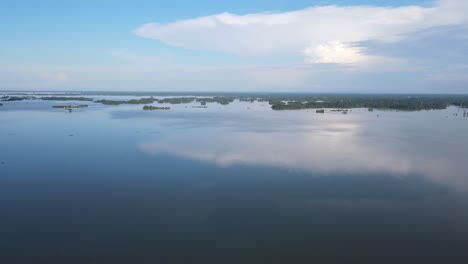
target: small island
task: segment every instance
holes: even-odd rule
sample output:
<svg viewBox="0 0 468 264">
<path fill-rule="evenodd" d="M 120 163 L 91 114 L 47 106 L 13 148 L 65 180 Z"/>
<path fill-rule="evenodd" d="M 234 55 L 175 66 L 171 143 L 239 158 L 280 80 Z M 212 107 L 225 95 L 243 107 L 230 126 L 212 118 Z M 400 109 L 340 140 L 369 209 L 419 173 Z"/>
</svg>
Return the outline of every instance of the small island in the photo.
<svg viewBox="0 0 468 264">
<path fill-rule="evenodd" d="M 198 98 L 194 97 L 175 97 L 173 98 L 166 98 L 158 100 L 158 103 L 163 104 L 163 103 L 174 104 L 186 104 L 191 103 Z"/>
<path fill-rule="evenodd" d="M 168 110 L 171 108 L 169 107 L 160 107 L 149 105 L 145 105 L 147 106 L 143 106 L 143 110 L 151 110 L 149 111 L 156 110 Z"/>
<path fill-rule="evenodd" d="M 150 98 L 145 98 L 126 100 L 105 100 L 107 99 L 100 100 L 94 101 L 105 105 L 112 105 L 131 104 L 150 104 L 155 102 L 158 101 L 158 100 L 152 97 L 148 97 Z"/>
</svg>

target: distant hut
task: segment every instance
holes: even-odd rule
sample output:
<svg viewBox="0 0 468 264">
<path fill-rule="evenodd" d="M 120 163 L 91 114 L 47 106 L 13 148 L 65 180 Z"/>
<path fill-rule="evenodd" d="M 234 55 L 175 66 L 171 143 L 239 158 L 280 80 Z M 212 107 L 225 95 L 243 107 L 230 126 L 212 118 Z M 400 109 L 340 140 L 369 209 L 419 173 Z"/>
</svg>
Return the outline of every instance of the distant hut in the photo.
<svg viewBox="0 0 468 264">
<path fill-rule="evenodd" d="M 316 113 L 323 113 L 321 114 L 325 113 L 325 110 L 323 109 L 318 109 L 317 108 Z"/>
</svg>

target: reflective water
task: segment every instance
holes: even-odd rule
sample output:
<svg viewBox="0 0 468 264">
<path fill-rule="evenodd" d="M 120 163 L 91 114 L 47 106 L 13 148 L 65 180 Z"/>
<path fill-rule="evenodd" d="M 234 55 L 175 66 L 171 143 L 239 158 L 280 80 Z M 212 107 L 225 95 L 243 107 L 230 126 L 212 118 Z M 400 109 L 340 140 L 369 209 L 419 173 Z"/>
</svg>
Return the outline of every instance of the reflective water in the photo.
<svg viewBox="0 0 468 264">
<path fill-rule="evenodd" d="M 313 111 L 272 111 L 267 103 L 235 103 L 225 106 L 210 103 L 206 109 L 193 108 L 189 105 L 171 105 L 169 111 L 143 111 L 140 106 L 107 106 L 91 103 L 88 109 L 75 109 L 70 113 L 50 107 L 61 103 L 41 101 L 4 102 L 0 110 L 0 263 L 352 263 L 465 263 L 468 258 L 468 118 L 463 118 L 456 107 L 441 111 L 406 112 L 354 110 L 346 115 L 336 112 L 317 114 Z"/>
</svg>

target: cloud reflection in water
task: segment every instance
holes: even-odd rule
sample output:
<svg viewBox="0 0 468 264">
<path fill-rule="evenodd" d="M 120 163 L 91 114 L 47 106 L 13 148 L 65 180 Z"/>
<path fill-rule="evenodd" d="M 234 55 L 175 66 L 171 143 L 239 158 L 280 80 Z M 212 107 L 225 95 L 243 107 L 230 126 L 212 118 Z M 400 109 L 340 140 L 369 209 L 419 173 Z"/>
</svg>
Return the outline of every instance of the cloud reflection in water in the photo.
<svg viewBox="0 0 468 264">
<path fill-rule="evenodd" d="M 297 129 L 279 130 L 264 124 L 275 123 L 275 117 L 269 121 L 260 122 L 264 129 L 255 131 L 250 125 L 240 124 L 241 129 L 228 129 L 221 123 L 219 127 L 204 127 L 194 128 L 181 132 L 167 135 L 161 139 L 140 144 L 139 148 L 146 153 L 154 155 L 167 154 L 228 167 L 240 164 L 268 166 L 323 174 L 350 173 L 356 174 L 381 173 L 403 176 L 415 174 L 425 177 L 434 182 L 441 183 L 463 189 L 468 189 L 468 179 L 466 175 L 468 167 L 463 157 L 466 157 L 468 147 L 466 141 L 452 141 L 453 128 L 447 127 L 428 119 L 428 115 L 419 113 L 395 113 L 386 118 L 372 119 L 368 113 L 355 113 L 353 118 L 336 115 L 327 119 L 304 119 L 302 115 L 292 116 L 290 122 Z"/>
</svg>

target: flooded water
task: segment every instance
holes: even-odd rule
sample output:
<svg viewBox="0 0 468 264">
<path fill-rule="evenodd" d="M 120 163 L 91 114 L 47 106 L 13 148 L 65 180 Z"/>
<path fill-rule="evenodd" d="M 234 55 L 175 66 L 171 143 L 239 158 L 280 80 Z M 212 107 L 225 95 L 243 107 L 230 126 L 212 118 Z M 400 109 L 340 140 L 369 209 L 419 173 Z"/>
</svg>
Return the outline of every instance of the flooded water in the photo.
<svg viewBox="0 0 468 264">
<path fill-rule="evenodd" d="M 468 259 L 468 123 L 458 108 L 451 107 L 446 110 L 410 112 L 354 109 L 347 114 L 328 111 L 321 115 L 312 110 L 274 111 L 264 102 L 235 102 L 226 106 L 208 102 L 208 108 L 193 108 L 194 104 L 166 105 L 172 108 L 166 111 L 143 111 L 141 105 L 107 106 L 91 102 L 89 108 L 75 109 L 70 113 L 51 107 L 61 102 L 28 100 L 3 103 L 0 111 L 0 263 L 465 263 Z"/>
</svg>

